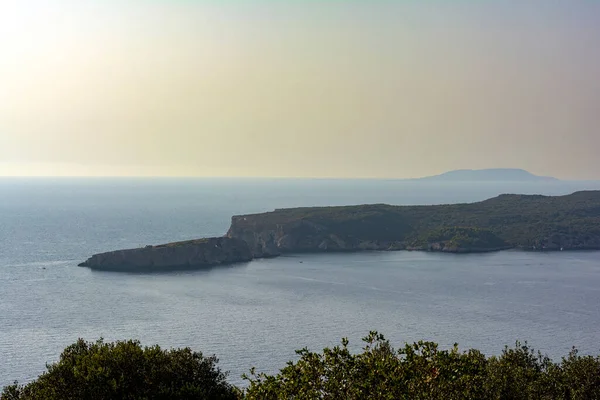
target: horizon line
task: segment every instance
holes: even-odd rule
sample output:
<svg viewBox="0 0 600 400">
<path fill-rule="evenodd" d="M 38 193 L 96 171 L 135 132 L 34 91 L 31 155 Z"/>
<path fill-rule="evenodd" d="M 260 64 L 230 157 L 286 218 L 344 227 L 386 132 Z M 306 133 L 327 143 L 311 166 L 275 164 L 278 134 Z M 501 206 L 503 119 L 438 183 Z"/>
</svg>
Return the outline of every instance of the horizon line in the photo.
<svg viewBox="0 0 600 400">
<path fill-rule="evenodd" d="M 424 176 L 413 178 L 387 177 L 341 177 L 337 176 L 325 177 L 303 176 L 211 176 L 173 175 L 174 176 L 163 175 L 70 175 L 0 175 L 0 179 L 20 179 L 24 180 L 31 179 L 87 179 L 91 180 L 102 179 L 156 179 L 167 180 L 165 179 L 215 180 L 219 179 L 226 180 L 326 180 L 351 181 L 351 180 L 372 181 L 419 181 L 421 180 L 433 183 L 473 182 L 509 182 L 532 183 L 532 181 L 524 180 L 463 180 L 446 180 L 434 181 L 426 179 L 437 175 Z M 553 182 L 557 183 L 564 182 L 599 182 L 600 178 L 592 179 L 565 179 L 543 176 L 539 176 L 542 178 L 554 178 L 550 180 L 541 180 L 536 182 L 548 183 Z"/>
</svg>

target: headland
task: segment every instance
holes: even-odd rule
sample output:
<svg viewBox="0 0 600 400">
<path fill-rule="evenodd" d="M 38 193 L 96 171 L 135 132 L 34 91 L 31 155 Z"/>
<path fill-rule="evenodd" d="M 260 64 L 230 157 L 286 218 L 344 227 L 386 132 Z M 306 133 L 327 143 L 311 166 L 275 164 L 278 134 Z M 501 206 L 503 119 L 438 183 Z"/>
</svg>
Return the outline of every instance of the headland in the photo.
<svg viewBox="0 0 600 400">
<path fill-rule="evenodd" d="M 198 268 L 244 262 L 257 258 L 274 257 L 284 254 L 338 252 L 411 250 L 456 253 L 470 253 L 517 249 L 533 251 L 600 250 L 600 191 L 581 191 L 565 196 L 520 195 L 506 194 L 475 203 L 422 206 L 397 206 L 382 204 L 348 206 L 291 208 L 256 214 L 233 216 L 229 230 L 223 237 L 201 239 L 135 249 L 114 251 L 95 255 L 80 265 L 96 269 L 153 271 L 161 269 Z"/>
</svg>

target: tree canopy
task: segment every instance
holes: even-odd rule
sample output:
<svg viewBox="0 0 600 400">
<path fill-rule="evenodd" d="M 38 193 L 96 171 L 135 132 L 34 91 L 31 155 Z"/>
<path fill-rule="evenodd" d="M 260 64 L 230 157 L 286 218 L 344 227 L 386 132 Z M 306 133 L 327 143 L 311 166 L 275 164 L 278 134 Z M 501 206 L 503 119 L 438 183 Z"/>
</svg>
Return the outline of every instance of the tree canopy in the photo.
<svg viewBox="0 0 600 400">
<path fill-rule="evenodd" d="M 558 363 L 518 342 L 513 348 L 506 347 L 501 355 L 487 357 L 477 350 L 460 351 L 457 345 L 449 349 L 440 349 L 436 343 L 422 341 L 394 349 L 384 337 L 375 331 L 366 336 L 363 351 L 355 354 L 349 350 L 347 338 L 339 345 L 316 353 L 306 349 L 298 350 L 299 360 L 289 362 L 277 374 L 271 375 L 252 371 L 243 377 L 247 383 L 246 388 L 236 388 L 226 382 L 226 375 L 216 367 L 217 359 L 186 349 L 164 351 L 157 346 L 143 347 L 136 341 L 124 341 L 112 343 L 79 341 L 65 349 L 57 363 L 48 366 L 48 370 L 34 381 L 24 386 L 16 384 L 4 387 L 0 400 L 75 399 L 223 399 L 272 400 L 287 399 L 310 400 L 317 399 L 380 400 L 395 399 L 461 400 L 466 399 L 507 400 L 579 400 L 600 399 L 600 356 L 581 355 L 574 349 Z"/>
<path fill-rule="evenodd" d="M 47 366 L 47 371 L 32 382 L 24 386 L 16 384 L 4 388 L 1 396 L 1 400 L 50 400 L 169 399 L 206 399 L 225 400 L 237 398 L 237 389 L 226 382 L 226 374 L 216 367 L 217 360 L 214 356 L 206 357 L 187 348 L 182 349 L 162 350 L 159 346 L 142 347 L 139 342 L 134 340 L 106 343 L 102 340 L 92 343 L 80 339 L 63 351 L 58 362 Z"/>
<path fill-rule="evenodd" d="M 394 350 L 382 335 L 372 331 L 364 340 L 366 344 L 362 353 L 352 354 L 348 348 L 348 341 L 344 338 L 342 345 L 316 353 L 304 349 L 298 351 L 300 360 L 288 363 L 277 375 L 256 374 L 254 370 L 246 378 L 249 384 L 245 394 L 248 400 L 307 399 L 391 400 L 404 399 L 442 400 L 477 399 L 483 400 L 568 399 L 573 400 L 600 399 L 600 357 L 580 356 L 575 349 L 557 365 L 548 358 L 517 342 L 515 348 L 506 348 L 500 356 L 487 357 L 477 350 L 459 351 L 457 344 L 449 350 L 442 350 L 433 342 L 419 342 Z"/>
</svg>

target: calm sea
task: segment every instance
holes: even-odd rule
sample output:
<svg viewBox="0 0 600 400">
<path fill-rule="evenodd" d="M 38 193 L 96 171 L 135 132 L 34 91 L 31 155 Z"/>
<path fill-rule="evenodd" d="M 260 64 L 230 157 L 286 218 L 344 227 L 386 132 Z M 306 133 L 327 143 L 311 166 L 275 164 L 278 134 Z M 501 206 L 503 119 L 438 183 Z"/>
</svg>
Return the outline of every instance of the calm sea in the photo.
<svg viewBox="0 0 600 400">
<path fill-rule="evenodd" d="M 477 201 L 503 193 L 565 194 L 582 189 L 600 189 L 600 182 L 474 184 L 388 181 L 219 179 L 1 179 L 0 184 L 0 386 L 16 380 L 27 382 L 43 371 L 46 363 L 56 361 L 61 350 L 80 337 L 90 340 L 139 338 L 145 345 L 159 344 L 165 348 L 188 346 L 207 354 L 218 354 L 222 368 L 231 371 L 230 381 L 240 383 L 240 375 L 254 365 L 260 371 L 273 372 L 295 357 L 294 350 L 307 346 L 315 351 L 336 344 L 346 335 L 358 349 L 360 339 L 373 329 L 382 332 L 396 345 L 420 339 L 435 340 L 445 347 L 457 342 L 464 348 L 475 347 L 494 355 L 519 338 L 555 358 L 565 355 L 573 344 L 585 353 L 600 353 L 600 252 L 526 253 L 515 251 L 478 255 L 451 255 L 408 252 L 289 256 L 203 271 L 154 274 L 124 274 L 93 271 L 75 266 L 95 252 L 225 234 L 233 214 L 267 211 L 281 207 L 372 203 L 427 204 Z"/>
</svg>

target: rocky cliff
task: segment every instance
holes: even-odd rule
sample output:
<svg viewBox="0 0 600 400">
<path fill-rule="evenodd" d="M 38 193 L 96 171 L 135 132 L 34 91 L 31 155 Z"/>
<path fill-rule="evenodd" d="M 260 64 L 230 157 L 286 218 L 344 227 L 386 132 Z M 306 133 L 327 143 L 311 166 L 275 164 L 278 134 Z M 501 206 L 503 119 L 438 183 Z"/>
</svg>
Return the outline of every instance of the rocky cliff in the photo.
<svg viewBox="0 0 600 400">
<path fill-rule="evenodd" d="M 308 219 L 302 219 L 290 221 L 282 220 L 269 223 L 271 215 L 260 214 L 244 216 L 234 216 L 227 237 L 238 238 L 246 241 L 256 258 L 276 256 L 283 253 L 322 252 L 337 252 L 367 250 L 400 250 L 406 248 L 405 244 L 395 241 L 349 235 L 334 229 L 330 226 Z"/>
<path fill-rule="evenodd" d="M 516 195 L 503 195 L 478 203 L 428 206 L 393 206 L 382 204 L 334 207 L 315 207 L 277 210 L 260 214 L 234 216 L 227 236 L 247 241 L 255 257 L 273 256 L 282 253 L 359 251 L 364 250 L 400 250 L 405 249 L 462 253 L 492 251 L 513 248 L 532 250 L 567 250 L 600 249 L 600 191 L 583 191 L 564 196 Z"/>
<path fill-rule="evenodd" d="M 452 228 L 440 234 L 436 228 L 420 236 L 413 232 L 397 231 L 397 220 L 383 221 L 371 214 L 369 218 L 375 218 L 381 231 L 377 234 L 361 232 L 364 227 L 366 232 L 377 227 L 369 226 L 374 223 L 367 219 L 355 221 L 340 226 L 330 221 L 316 222 L 312 220 L 290 221 L 272 225 L 262 223 L 269 217 L 257 215 L 258 216 L 237 216 L 232 218 L 232 224 L 226 236 L 245 240 L 249 245 L 255 258 L 272 257 L 283 253 L 350 252 L 374 250 L 387 251 L 406 250 L 460 253 L 485 252 L 509 249 L 514 247 L 489 231 L 473 228 Z"/>
<path fill-rule="evenodd" d="M 108 252 L 94 255 L 80 265 L 94 269 L 124 271 L 152 271 L 197 268 L 251 261 L 253 255 L 246 241 L 235 238 L 219 237 L 180 242 L 134 249 L 121 250 Z"/>
</svg>

